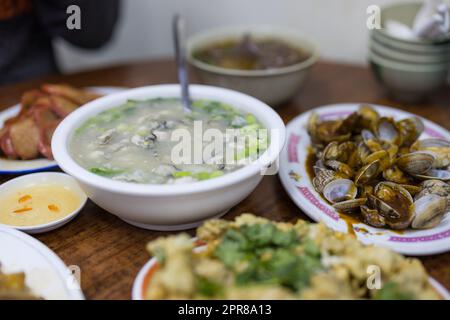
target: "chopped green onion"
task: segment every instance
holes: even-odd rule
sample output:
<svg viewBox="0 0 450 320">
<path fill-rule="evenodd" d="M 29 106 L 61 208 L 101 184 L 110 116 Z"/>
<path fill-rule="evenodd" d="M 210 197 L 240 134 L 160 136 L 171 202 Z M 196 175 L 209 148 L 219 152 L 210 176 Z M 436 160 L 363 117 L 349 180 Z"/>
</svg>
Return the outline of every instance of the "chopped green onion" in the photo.
<svg viewBox="0 0 450 320">
<path fill-rule="evenodd" d="M 90 172 L 101 176 L 110 177 L 124 172 L 123 170 L 119 170 L 106 168 L 102 167 L 94 167 L 90 169 Z"/>
<path fill-rule="evenodd" d="M 189 171 L 180 171 L 173 173 L 173 176 L 176 178 L 187 177 L 192 175 L 193 174 Z"/>
</svg>

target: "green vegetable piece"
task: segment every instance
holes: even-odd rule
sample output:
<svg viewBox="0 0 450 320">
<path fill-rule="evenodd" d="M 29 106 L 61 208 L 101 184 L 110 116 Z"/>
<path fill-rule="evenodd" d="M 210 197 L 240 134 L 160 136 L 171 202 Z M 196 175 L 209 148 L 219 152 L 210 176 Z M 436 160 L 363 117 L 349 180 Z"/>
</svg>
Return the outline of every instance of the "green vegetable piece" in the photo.
<svg viewBox="0 0 450 320">
<path fill-rule="evenodd" d="M 241 231 L 244 236 L 255 246 L 262 246 L 270 244 L 272 240 L 273 235 L 275 232 L 276 227 L 272 224 L 255 224 L 253 225 L 245 225 L 241 227 Z"/>
<path fill-rule="evenodd" d="M 98 175 L 106 177 L 110 177 L 124 172 L 123 170 L 119 170 L 106 168 L 102 167 L 94 167 L 90 169 L 90 173 L 91 172 Z"/>
<path fill-rule="evenodd" d="M 285 247 L 290 246 L 297 243 L 298 241 L 298 237 L 297 233 L 293 230 L 289 231 L 283 231 L 276 228 L 273 234 L 272 239 L 273 244 L 278 245 L 276 246 L 281 246 Z"/>
<path fill-rule="evenodd" d="M 241 128 L 240 129 L 241 133 L 247 134 L 250 133 L 257 133 L 258 129 L 260 129 L 260 125 L 256 123 L 254 123 L 245 126 Z"/>
<path fill-rule="evenodd" d="M 308 238 L 305 242 L 304 247 L 305 253 L 310 256 L 313 257 L 320 257 L 321 253 L 319 247 L 315 244 L 313 240 L 309 239 Z"/>
<path fill-rule="evenodd" d="M 117 126 L 117 131 L 125 133 L 126 132 L 128 132 L 132 130 L 132 126 L 131 125 L 127 125 L 127 124 L 122 123 Z"/>
<path fill-rule="evenodd" d="M 197 178 L 199 180 L 206 180 L 210 179 L 210 173 L 208 172 L 200 172 L 195 174 L 195 178 Z"/>
<path fill-rule="evenodd" d="M 397 283 L 393 282 L 388 282 L 379 290 L 374 294 L 373 298 L 377 300 L 412 300 L 414 297 L 409 293 L 402 291 L 402 289 Z"/>
<path fill-rule="evenodd" d="M 110 109 L 102 112 L 91 118 L 85 122 L 79 127 L 75 130 L 75 134 L 77 135 L 83 132 L 89 128 L 93 127 L 99 124 L 108 123 L 119 120 L 121 118 L 126 115 L 128 115 L 133 112 L 136 108 L 137 102 L 133 101 L 128 101 L 119 107 Z"/>
<path fill-rule="evenodd" d="M 232 267 L 236 263 L 243 259 L 246 255 L 245 249 L 249 247 L 247 239 L 240 233 L 235 230 L 229 229 L 225 234 L 223 239 L 220 244 L 216 248 L 214 254 L 217 258 L 221 260 L 226 266 Z"/>
<path fill-rule="evenodd" d="M 224 234 L 220 243 L 215 250 L 214 255 L 236 273 L 235 280 L 237 285 L 260 284 L 278 284 L 297 293 L 308 286 L 311 276 L 322 269 L 320 251 L 313 241 L 308 239 L 302 240 L 295 230 L 282 230 L 270 223 L 262 223 L 250 225 L 243 225 L 237 230 L 230 229 Z M 303 246 L 303 252 L 299 254 L 298 248 Z"/>
<path fill-rule="evenodd" d="M 159 264 L 164 265 L 166 260 L 166 252 L 161 248 L 156 248 L 154 254 L 155 258 L 156 258 Z"/>
<path fill-rule="evenodd" d="M 188 171 L 176 171 L 178 172 L 174 172 L 173 175 L 175 178 L 179 178 L 184 177 L 192 176 L 192 172 Z"/>
<path fill-rule="evenodd" d="M 251 114 L 247 114 L 246 117 L 245 117 L 248 124 L 255 124 L 256 122 L 256 118 Z"/>
<path fill-rule="evenodd" d="M 210 172 L 210 178 L 214 178 L 219 177 L 224 175 L 224 172 L 219 170 L 215 171 L 214 170 L 211 174 Z"/>
<path fill-rule="evenodd" d="M 200 295 L 210 298 L 219 296 L 222 294 L 223 290 L 223 286 L 220 284 L 207 278 L 198 276 L 196 280 L 197 291 L 198 291 Z"/>
</svg>

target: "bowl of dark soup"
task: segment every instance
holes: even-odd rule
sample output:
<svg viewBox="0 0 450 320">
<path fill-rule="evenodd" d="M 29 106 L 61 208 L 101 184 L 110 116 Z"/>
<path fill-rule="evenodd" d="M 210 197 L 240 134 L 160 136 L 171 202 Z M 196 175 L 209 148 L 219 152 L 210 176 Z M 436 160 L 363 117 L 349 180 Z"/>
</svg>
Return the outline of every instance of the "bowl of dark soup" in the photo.
<svg viewBox="0 0 450 320">
<path fill-rule="evenodd" d="M 274 107 L 292 98 L 299 90 L 305 81 L 306 76 L 309 70 L 318 58 L 318 52 L 314 44 L 308 40 L 300 36 L 298 31 L 277 27 L 247 26 L 215 29 L 200 33 L 188 39 L 188 58 L 201 81 L 207 84 L 224 87 L 243 92 L 259 99 Z"/>
</svg>

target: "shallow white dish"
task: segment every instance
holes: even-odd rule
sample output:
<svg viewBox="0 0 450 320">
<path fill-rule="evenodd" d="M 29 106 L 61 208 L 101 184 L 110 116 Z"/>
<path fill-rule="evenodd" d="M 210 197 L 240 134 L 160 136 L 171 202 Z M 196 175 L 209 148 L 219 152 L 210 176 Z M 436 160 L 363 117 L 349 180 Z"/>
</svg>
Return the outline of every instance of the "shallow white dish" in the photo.
<svg viewBox="0 0 450 320">
<path fill-rule="evenodd" d="M 1 154 L 0 157 L 0 174 L 23 174 L 36 172 L 49 170 L 58 167 L 55 161 L 44 158 L 40 158 L 31 160 L 16 160 L 4 158 Z M 6 120 L 15 116 L 19 113 L 21 106 L 18 104 L 6 109 L 5 109 L 0 112 L 0 129 Z M 125 88 L 113 87 L 92 87 L 91 90 L 100 94 L 106 95 L 118 92 L 123 90 Z"/>
<path fill-rule="evenodd" d="M 308 111 L 293 119 L 287 126 L 287 143 L 280 156 L 280 168 L 279 175 L 284 187 L 292 199 L 302 211 L 315 221 L 321 221 L 331 228 L 344 233 L 348 232 L 349 227 L 346 221 L 340 217 L 333 207 L 324 200 L 315 190 L 306 170 L 305 164 L 310 144 L 310 139 L 306 129 L 306 123 L 312 111 Z M 397 252 L 409 255 L 427 255 L 450 251 L 450 213 L 442 221 L 436 228 L 421 230 L 407 229 L 402 234 L 388 229 L 370 227 L 363 223 L 353 224 L 353 229 L 358 239 L 365 244 L 374 244 L 390 248 Z M 358 109 L 359 104 L 348 103 L 325 106 L 313 109 L 323 118 L 328 119 L 345 116 Z M 435 137 L 450 140 L 450 132 L 430 121 L 423 119 L 426 129 L 420 138 Z M 383 116 L 391 116 L 398 120 L 404 118 L 414 116 L 410 113 L 396 109 L 380 106 L 375 106 L 378 112 Z"/>
<path fill-rule="evenodd" d="M 55 159 L 61 168 L 76 179 L 91 200 L 104 209 L 131 224 L 143 228 L 157 230 L 177 230 L 193 228 L 201 224 L 203 220 L 220 216 L 249 195 L 256 187 L 263 177 L 261 172 L 272 164 L 277 158 L 284 144 L 285 138 L 285 127 L 283 122 L 275 111 L 261 101 L 247 95 L 227 89 L 197 85 L 190 86 L 191 99 L 208 99 L 228 103 L 239 109 L 254 115 L 269 132 L 270 144 L 267 150 L 255 162 L 235 171 L 213 179 L 185 184 L 163 185 L 130 183 L 113 180 L 92 173 L 82 167 L 73 160 L 69 151 L 68 144 L 75 130 L 87 119 L 105 110 L 116 107 L 130 99 L 139 100 L 160 97 L 180 97 L 180 85 L 157 85 L 128 90 L 95 100 L 76 110 L 63 120 L 54 133 L 52 141 L 52 148 Z"/>
<path fill-rule="evenodd" d="M 157 265 L 157 258 L 151 258 L 141 269 L 135 279 L 133 284 L 132 291 L 132 300 L 144 300 L 144 293 L 147 286 Z M 450 294 L 447 289 L 434 279 L 430 277 L 429 279 L 430 283 L 434 288 L 442 297 L 442 298 L 446 300 L 450 300 Z M 195 250 L 201 251 L 203 247 L 197 247 Z"/>
<path fill-rule="evenodd" d="M 51 231 L 63 226 L 75 218 L 86 203 L 87 197 L 78 184 L 75 179 L 68 175 L 63 173 L 53 172 L 42 172 L 40 173 L 35 173 L 22 176 L 8 181 L 0 185 L 0 196 L 6 193 L 14 192 L 15 190 L 45 183 L 56 183 L 69 188 L 80 197 L 80 204 L 78 208 L 68 215 L 60 219 L 44 224 L 33 226 L 15 226 L 0 224 L 2 226 L 13 228 L 30 234 L 36 234 Z"/>
<path fill-rule="evenodd" d="M 84 297 L 77 281 L 69 270 L 57 255 L 42 243 L 22 232 L 13 229 L 0 226 L 0 260 L 2 271 L 6 273 L 23 272 L 26 274 L 26 284 L 32 291 L 36 295 L 42 298 L 52 300 L 84 300 Z"/>
</svg>

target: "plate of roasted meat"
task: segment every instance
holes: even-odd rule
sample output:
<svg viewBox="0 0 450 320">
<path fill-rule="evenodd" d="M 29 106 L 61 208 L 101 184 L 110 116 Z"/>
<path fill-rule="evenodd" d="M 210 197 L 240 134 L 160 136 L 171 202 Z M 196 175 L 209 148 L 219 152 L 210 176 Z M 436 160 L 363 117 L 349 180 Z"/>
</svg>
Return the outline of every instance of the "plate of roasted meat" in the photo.
<svg viewBox="0 0 450 320">
<path fill-rule="evenodd" d="M 121 90 L 120 88 L 106 87 L 98 87 L 87 89 L 78 89 L 68 85 L 52 84 L 44 84 L 40 88 L 28 91 L 22 95 L 20 103 L 0 112 L 0 174 L 21 174 L 46 170 L 57 167 L 56 162 L 54 162 L 50 145 L 52 135 L 58 124 L 70 113 L 82 105 L 100 96 Z"/>
<path fill-rule="evenodd" d="M 364 243 L 385 246 L 403 254 L 416 255 L 434 254 L 450 250 L 450 132 L 432 122 L 404 111 L 387 107 L 362 104 L 339 104 L 316 108 L 301 115 L 290 122 L 287 127 L 287 143 L 281 155 L 280 175 L 283 185 L 295 203 L 315 221 L 322 221 L 329 227 L 338 231 L 351 233 Z"/>
</svg>

